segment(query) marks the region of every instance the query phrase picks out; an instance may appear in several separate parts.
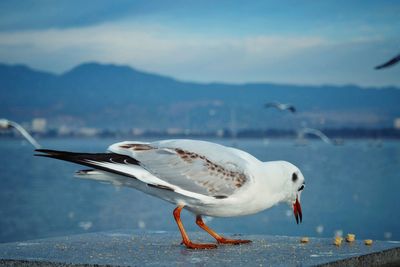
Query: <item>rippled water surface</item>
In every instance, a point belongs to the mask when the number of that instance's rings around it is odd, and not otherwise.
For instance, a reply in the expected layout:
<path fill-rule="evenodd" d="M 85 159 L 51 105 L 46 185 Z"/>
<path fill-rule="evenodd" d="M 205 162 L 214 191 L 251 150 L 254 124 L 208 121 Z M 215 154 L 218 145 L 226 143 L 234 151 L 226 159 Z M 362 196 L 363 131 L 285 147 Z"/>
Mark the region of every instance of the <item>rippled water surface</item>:
<path fill-rule="evenodd" d="M 302 195 L 303 223 L 297 226 L 289 205 L 283 204 L 254 215 L 234 218 L 216 218 L 208 219 L 208 223 L 218 232 L 263 234 L 298 235 L 332 237 L 335 232 L 354 233 L 360 238 L 385 239 L 400 240 L 399 215 L 398 211 L 400 180 L 400 142 L 384 140 L 382 144 L 367 140 L 359 141 L 349 140 L 342 146 L 333 146 L 317 141 L 310 142 L 308 146 L 295 146 L 293 140 L 237 140 L 237 147 L 246 151 L 265 161 L 272 160 L 287 160 L 298 166 L 302 171 L 306 179 L 306 188 Z M 32 147 L 20 140 L 0 139 L 0 242 L 5 242 L 121 228 L 177 231 L 172 214 L 173 205 L 130 188 L 118 188 L 101 183 L 73 178 L 73 172 L 80 168 L 78 165 L 44 158 L 33 157 Z M 122 140 L 102 139 L 45 139 L 40 141 L 45 148 L 79 151 L 103 152 L 109 144 Z M 198 230 L 190 213 L 184 212 L 183 220 L 188 230 Z M 213 141 L 232 146 L 232 141 L 219 139 Z"/>

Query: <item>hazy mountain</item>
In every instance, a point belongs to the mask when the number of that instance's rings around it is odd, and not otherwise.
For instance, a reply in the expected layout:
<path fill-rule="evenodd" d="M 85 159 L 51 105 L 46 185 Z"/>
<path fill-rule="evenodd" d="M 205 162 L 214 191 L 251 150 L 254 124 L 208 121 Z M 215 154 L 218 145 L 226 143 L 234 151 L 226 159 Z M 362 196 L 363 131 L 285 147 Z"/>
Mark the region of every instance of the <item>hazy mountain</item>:
<path fill-rule="evenodd" d="M 182 82 L 169 77 L 142 72 L 126 66 L 106 65 L 95 63 L 84 63 L 61 75 L 57 75 L 31 69 L 25 66 L 15 66 L 0 64 L 0 116 L 20 121 L 29 121 L 34 117 L 43 117 L 48 119 L 51 125 L 58 126 L 64 124 L 75 126 L 85 125 L 106 128 L 149 128 L 158 129 L 171 128 L 212 129 L 227 128 L 233 123 L 239 128 L 294 128 L 304 124 L 315 127 L 391 127 L 396 116 L 400 116 L 400 90 L 396 88 L 362 88 L 355 86 L 302 86 L 270 84 L 266 83 L 237 85 L 217 83 L 206 84 Z M 275 101 L 294 104 L 298 110 L 296 114 L 263 108 L 264 103 Z"/>

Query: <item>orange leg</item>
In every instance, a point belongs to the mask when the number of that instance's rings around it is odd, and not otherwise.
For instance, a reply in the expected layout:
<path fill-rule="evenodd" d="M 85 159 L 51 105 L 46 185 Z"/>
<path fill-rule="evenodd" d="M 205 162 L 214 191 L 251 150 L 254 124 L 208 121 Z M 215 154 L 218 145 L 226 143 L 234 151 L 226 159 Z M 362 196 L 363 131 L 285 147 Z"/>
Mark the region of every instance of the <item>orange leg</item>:
<path fill-rule="evenodd" d="M 232 244 L 236 245 L 245 243 L 249 243 L 252 241 L 250 240 L 243 240 L 237 239 L 239 240 L 225 238 L 221 236 L 214 231 L 205 224 L 202 219 L 201 215 L 197 215 L 196 220 L 196 224 L 208 233 L 217 240 L 218 243 L 223 244 Z"/>
<path fill-rule="evenodd" d="M 192 249 L 212 249 L 218 247 L 214 244 L 199 244 L 191 242 L 185 230 L 180 218 L 180 213 L 183 208 L 183 206 L 178 206 L 173 212 L 173 214 L 177 224 L 182 236 L 183 242 L 187 248 Z"/>

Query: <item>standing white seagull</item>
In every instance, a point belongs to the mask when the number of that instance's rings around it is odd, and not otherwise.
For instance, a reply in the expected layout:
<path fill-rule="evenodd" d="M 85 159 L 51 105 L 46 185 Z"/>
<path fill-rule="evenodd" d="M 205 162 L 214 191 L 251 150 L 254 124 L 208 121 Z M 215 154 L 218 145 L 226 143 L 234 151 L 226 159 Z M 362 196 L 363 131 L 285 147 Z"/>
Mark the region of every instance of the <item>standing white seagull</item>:
<path fill-rule="evenodd" d="M 113 144 L 108 149 L 110 153 L 79 153 L 40 149 L 35 151 L 42 152 L 38 156 L 48 157 L 72 162 L 87 166 L 94 169 L 77 171 L 78 177 L 106 182 L 121 186 L 131 187 L 160 198 L 177 205 L 173 214 L 182 236 L 183 242 L 187 248 L 196 249 L 208 249 L 215 248 L 216 244 L 200 244 L 191 242 L 184 228 L 180 218 L 181 209 L 185 208 L 196 215 L 196 223 L 213 237 L 221 244 L 238 244 L 252 242 L 248 240 L 237 240 L 225 238 L 219 235 L 207 226 L 202 219 L 202 215 L 221 217 L 239 216 L 256 213 L 269 208 L 281 202 L 285 202 L 292 206 L 297 223 L 302 222 L 302 213 L 300 203 L 300 196 L 304 186 L 304 177 L 298 168 L 289 162 L 281 161 L 262 162 L 244 151 L 210 142 L 178 139 L 179 140 L 166 140 L 147 143 L 142 142 L 128 141 Z"/>

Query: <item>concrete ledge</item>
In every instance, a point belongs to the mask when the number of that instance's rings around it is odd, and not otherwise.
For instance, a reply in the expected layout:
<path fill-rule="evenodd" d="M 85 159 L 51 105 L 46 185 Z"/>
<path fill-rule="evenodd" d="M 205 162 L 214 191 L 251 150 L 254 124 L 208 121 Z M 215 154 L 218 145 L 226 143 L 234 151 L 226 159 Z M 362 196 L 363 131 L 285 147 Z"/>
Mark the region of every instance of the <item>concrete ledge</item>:
<path fill-rule="evenodd" d="M 309 243 L 301 245 L 298 237 L 255 235 L 239 237 L 253 240 L 252 244 L 236 246 L 221 245 L 216 250 L 189 250 L 180 245 L 181 238 L 179 233 L 158 231 L 150 231 L 144 232 L 124 230 L 86 234 L 11 243 L 0 244 L 0 265 L 5 266 L 102 266 L 110 265 L 117 266 L 141 266 L 145 265 L 166 266 L 185 266 L 189 265 L 224 266 L 240 265 L 253 266 L 302 266 L 317 265 L 336 266 L 349 265 L 353 266 L 400 265 L 400 242 L 393 242 L 375 241 L 372 246 L 365 246 L 360 240 L 350 244 L 346 243 L 339 247 L 334 246 L 331 239 L 311 238 Z M 197 233 L 188 233 L 192 239 L 204 242 L 214 242 L 207 234 Z"/>

